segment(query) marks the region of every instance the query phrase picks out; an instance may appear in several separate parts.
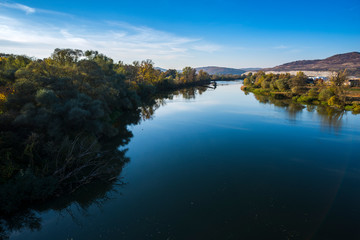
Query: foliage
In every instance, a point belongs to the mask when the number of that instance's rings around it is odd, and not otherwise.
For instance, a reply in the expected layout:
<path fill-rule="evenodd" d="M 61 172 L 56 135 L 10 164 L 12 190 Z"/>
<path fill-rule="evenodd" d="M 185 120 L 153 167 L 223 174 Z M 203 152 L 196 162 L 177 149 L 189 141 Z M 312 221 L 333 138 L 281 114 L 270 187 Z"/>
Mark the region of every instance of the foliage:
<path fill-rule="evenodd" d="M 281 91 L 285 91 L 289 90 L 289 80 L 285 78 L 281 78 L 277 80 L 276 79 L 275 84 L 276 88 L 280 90 Z"/>
<path fill-rule="evenodd" d="M 336 96 L 343 102 L 345 101 L 344 88 L 344 84 L 347 80 L 347 73 L 346 68 L 344 71 L 340 71 L 333 74 L 330 79 L 331 85 Z"/>
<path fill-rule="evenodd" d="M 0 60 L 0 199 L 5 200 L 18 195 L 17 201 L 1 202 L 0 213 L 13 211 L 29 202 L 40 201 L 55 195 L 72 192 L 81 186 L 103 177 L 113 177 L 118 168 L 114 167 L 123 164 L 125 159 L 118 146 L 126 144 L 132 135 L 126 126 L 139 122 L 141 115 L 139 108 L 145 109 L 154 104 L 152 98 L 162 91 L 182 88 L 186 86 L 199 85 L 210 82 L 212 76 L 202 71 L 197 74 L 195 68 L 185 67 L 182 74 L 173 69 L 164 73 L 154 68 L 154 63 L 150 60 L 128 64 L 121 62 L 116 63 L 110 58 L 94 50 L 83 51 L 76 49 L 55 49 L 51 57 L 39 61 L 25 56 L 1 55 Z M 109 142 L 114 142 L 115 138 L 117 146 L 110 146 Z"/>
<path fill-rule="evenodd" d="M 289 73 L 283 74 L 265 74 L 264 72 L 260 71 L 256 73 L 249 73 L 244 80 L 244 91 L 250 91 L 260 95 L 272 96 L 278 99 L 285 98 L 290 98 L 294 101 L 307 104 L 318 104 L 321 102 L 327 105 L 342 109 L 346 107 L 350 109 L 351 104 L 354 104 L 354 99 L 346 94 L 344 84 L 347 80 L 347 71 L 345 70 L 333 74 L 327 84 L 322 80 L 318 80 L 314 85 L 314 81 L 308 81 L 308 77 L 302 72 L 298 72 L 295 76 L 291 76 Z"/>
<path fill-rule="evenodd" d="M 320 91 L 319 96 L 319 100 L 324 101 L 326 101 L 327 102 L 331 97 L 335 95 L 335 94 L 332 90 L 331 88 L 324 88 Z"/>

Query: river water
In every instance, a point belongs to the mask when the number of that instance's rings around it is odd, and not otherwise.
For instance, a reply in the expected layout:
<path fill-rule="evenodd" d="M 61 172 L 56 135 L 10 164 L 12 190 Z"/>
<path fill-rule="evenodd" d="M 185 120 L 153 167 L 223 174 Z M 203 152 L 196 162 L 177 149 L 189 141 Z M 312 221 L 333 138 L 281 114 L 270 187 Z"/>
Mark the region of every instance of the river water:
<path fill-rule="evenodd" d="M 36 231 L 24 228 L 11 234 L 10 239 L 75 239 L 127 239 L 131 240 L 152 239 L 311 239 L 360 239 L 360 116 L 310 106 L 306 108 L 280 101 L 274 101 L 240 91 L 241 81 L 226 83 L 218 82 L 217 89 L 209 89 L 205 92 L 183 93 L 162 101 L 160 106 L 150 118 L 138 125 L 129 127 L 134 135 L 127 147 L 130 160 L 124 168 L 117 184 L 110 186 L 100 184 L 90 186 L 66 206 L 55 205 L 36 212 L 36 216 L 39 220 Z"/>

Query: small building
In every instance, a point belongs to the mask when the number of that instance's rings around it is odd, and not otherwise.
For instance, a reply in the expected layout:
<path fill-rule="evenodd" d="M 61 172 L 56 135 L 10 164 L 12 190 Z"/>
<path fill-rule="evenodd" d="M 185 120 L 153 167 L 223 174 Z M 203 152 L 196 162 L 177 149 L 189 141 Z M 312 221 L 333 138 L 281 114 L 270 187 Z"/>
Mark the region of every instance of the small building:
<path fill-rule="evenodd" d="M 319 82 L 324 84 L 328 85 L 330 84 L 329 79 L 328 77 L 322 76 L 309 76 L 307 80 L 307 83 L 311 84 L 315 84 L 315 85 L 319 83 Z"/>
<path fill-rule="evenodd" d="M 349 80 L 347 85 L 349 85 L 351 87 L 360 87 L 360 80 L 358 79 L 353 79 Z"/>

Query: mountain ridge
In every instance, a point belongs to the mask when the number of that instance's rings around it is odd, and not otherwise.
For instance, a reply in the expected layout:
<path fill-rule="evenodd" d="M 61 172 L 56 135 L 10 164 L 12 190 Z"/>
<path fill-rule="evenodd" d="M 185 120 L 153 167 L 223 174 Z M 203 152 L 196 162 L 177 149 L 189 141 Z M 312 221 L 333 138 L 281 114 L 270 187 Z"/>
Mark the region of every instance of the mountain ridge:
<path fill-rule="evenodd" d="M 203 67 L 199 67 L 195 68 L 198 73 L 201 69 L 202 70 L 212 75 L 228 75 L 226 74 L 235 75 L 240 75 L 248 71 L 257 71 L 261 69 L 262 68 L 231 68 L 227 67 L 211 66 L 207 66 Z M 166 69 L 159 67 L 155 67 L 155 69 L 165 72 L 168 69 Z M 182 72 L 181 70 L 177 70 L 178 72 Z"/>
<path fill-rule="evenodd" d="M 300 60 L 287 63 L 270 68 L 262 69 L 264 71 L 287 71 L 285 72 L 294 71 L 337 71 L 347 69 L 349 74 L 356 75 L 360 75 L 360 52 L 348 52 L 350 53 L 337 54 L 324 59 L 306 60 Z"/>
<path fill-rule="evenodd" d="M 246 72 L 246 70 L 234 68 L 225 67 L 211 66 L 205 66 L 207 67 L 202 67 L 194 68 L 198 71 L 202 70 L 212 75 L 224 75 L 229 74 L 236 75 L 240 75 Z"/>

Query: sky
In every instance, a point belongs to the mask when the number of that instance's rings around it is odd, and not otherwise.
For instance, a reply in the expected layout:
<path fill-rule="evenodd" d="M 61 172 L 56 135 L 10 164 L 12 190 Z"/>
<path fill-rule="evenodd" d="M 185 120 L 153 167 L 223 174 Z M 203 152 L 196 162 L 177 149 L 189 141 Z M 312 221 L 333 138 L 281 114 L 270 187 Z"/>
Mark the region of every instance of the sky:
<path fill-rule="evenodd" d="M 181 69 L 186 66 L 198 67 L 205 66 L 217 66 L 238 68 L 255 67 L 271 67 L 295 60 L 327 58 L 335 54 L 360 51 L 360 0 L 352 0 L 335 1 L 331 0 L 276 1 L 254 0 L 235 1 L 217 0 L 198 1 L 192 0 L 173 1 L 125 0 L 79 1 L 71 0 L 54 1 L 36 0 L 10 1 L 0 0 L 0 52 L 26 55 L 37 58 L 49 57 L 55 48 L 71 48 L 85 50 L 96 50 L 118 61 L 130 63 L 151 58 L 157 67 Z"/>

